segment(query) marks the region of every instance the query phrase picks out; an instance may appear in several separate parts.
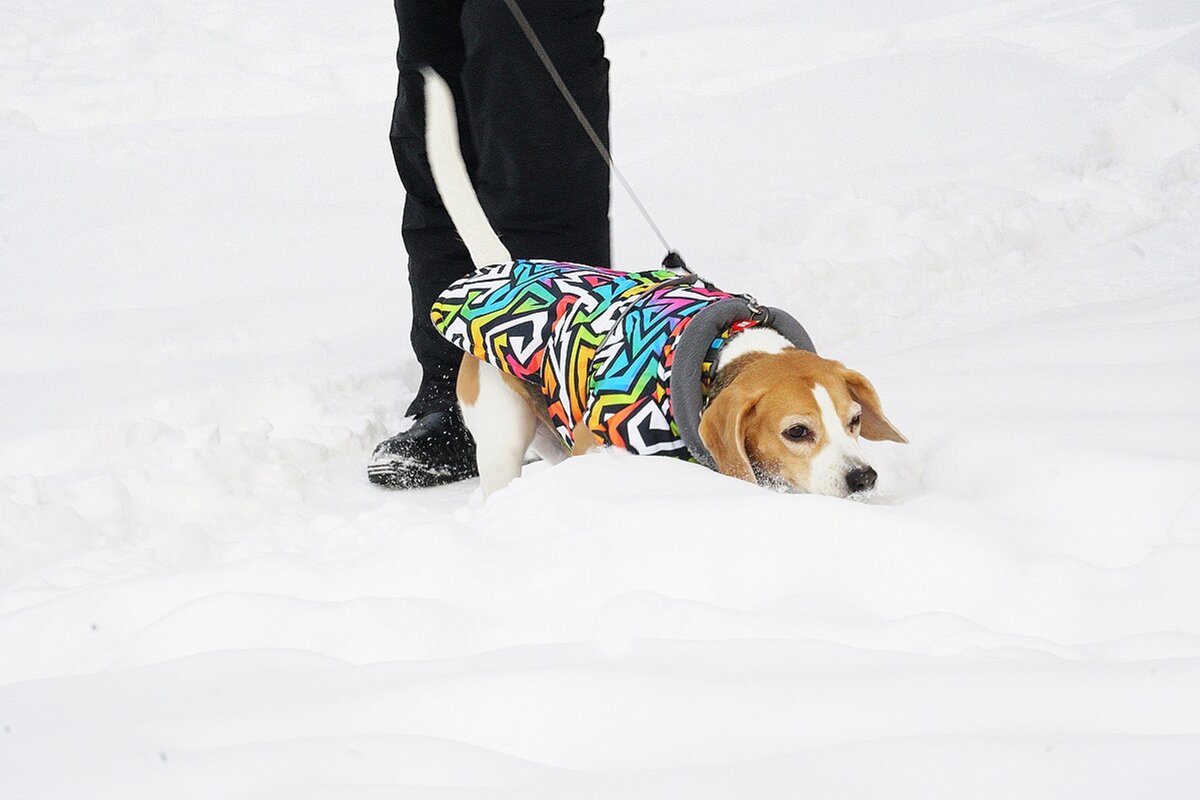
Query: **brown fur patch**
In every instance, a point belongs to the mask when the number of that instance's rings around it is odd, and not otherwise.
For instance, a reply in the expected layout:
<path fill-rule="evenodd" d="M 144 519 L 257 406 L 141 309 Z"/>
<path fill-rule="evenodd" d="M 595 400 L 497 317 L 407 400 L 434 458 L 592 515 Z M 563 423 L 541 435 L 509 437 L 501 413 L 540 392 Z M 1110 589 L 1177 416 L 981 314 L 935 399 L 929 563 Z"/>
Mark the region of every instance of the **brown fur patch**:
<path fill-rule="evenodd" d="M 479 393 L 479 373 L 481 366 L 481 361 L 468 354 L 464 354 L 461 363 L 456 385 L 456 390 L 459 401 L 465 405 L 474 406 L 478 399 Z"/>
<path fill-rule="evenodd" d="M 576 425 L 573 431 L 573 436 L 574 444 L 571 451 L 572 456 L 583 455 L 596 447 L 597 443 L 594 435 L 588 427 L 585 420 L 580 420 Z"/>
<path fill-rule="evenodd" d="M 762 352 L 751 352 L 738 357 L 727 365 L 720 366 L 709 393 L 708 402 L 711 404 L 723 390 L 729 386 L 750 364 L 769 354 Z"/>

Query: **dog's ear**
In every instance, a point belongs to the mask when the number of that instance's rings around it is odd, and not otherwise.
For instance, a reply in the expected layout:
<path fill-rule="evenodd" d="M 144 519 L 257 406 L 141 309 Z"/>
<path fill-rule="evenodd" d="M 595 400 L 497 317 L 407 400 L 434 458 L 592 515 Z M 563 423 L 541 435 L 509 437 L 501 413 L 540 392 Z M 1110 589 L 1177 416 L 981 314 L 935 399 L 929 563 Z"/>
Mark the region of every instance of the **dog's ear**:
<path fill-rule="evenodd" d="M 746 448 L 746 418 L 763 394 L 763 390 L 741 387 L 735 382 L 722 390 L 703 413 L 699 428 L 701 439 L 715 460 L 718 470 L 723 474 L 757 484 Z"/>
<path fill-rule="evenodd" d="M 866 377 L 855 371 L 843 367 L 842 377 L 852 397 L 862 408 L 860 435 L 871 441 L 891 441 L 901 443 L 909 442 L 883 413 L 878 395 L 871 383 Z"/>

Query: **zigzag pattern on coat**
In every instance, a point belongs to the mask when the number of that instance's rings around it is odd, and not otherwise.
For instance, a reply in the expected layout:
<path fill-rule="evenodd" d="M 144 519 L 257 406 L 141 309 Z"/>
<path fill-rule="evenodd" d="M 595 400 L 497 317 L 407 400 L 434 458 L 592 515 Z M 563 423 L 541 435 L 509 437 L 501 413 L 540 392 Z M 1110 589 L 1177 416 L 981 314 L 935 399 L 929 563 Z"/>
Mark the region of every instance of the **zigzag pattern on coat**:
<path fill-rule="evenodd" d="M 674 346 L 693 316 L 707 305 L 730 296 L 703 283 L 678 283 L 678 274 L 668 273 L 670 280 L 647 290 L 633 300 L 619 323 L 619 328 L 596 356 L 592 382 L 593 400 L 588 410 L 587 425 L 603 442 L 644 454 L 664 454 L 690 459 L 691 455 L 682 441 L 670 407 L 670 379 L 674 361 Z"/>
<path fill-rule="evenodd" d="M 583 419 L 597 442 L 639 452 L 690 458 L 670 412 L 670 377 L 674 343 L 698 309 L 731 295 L 666 270 L 632 273 L 554 261 L 522 260 L 483 268 L 452 284 L 433 306 L 431 315 L 437 329 L 454 345 L 520 379 L 536 384 L 545 396 L 550 417 L 567 446 L 573 444 L 575 427 Z"/>

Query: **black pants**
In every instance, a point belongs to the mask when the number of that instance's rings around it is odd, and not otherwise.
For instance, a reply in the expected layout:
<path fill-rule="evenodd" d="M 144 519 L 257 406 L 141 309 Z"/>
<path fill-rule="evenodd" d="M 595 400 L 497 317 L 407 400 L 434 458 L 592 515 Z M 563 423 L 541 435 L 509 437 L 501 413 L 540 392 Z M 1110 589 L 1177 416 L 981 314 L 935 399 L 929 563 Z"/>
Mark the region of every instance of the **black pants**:
<path fill-rule="evenodd" d="M 464 158 L 486 214 L 514 258 L 549 258 L 603 266 L 610 265 L 609 182 L 608 168 L 581 127 L 502 0 L 394 0 L 399 26 L 399 80 L 390 137 L 396 164 L 406 192 L 403 225 L 413 303 L 412 347 L 423 370 L 422 384 L 407 413 L 418 414 L 451 407 L 461 352 L 443 339 L 432 326 L 429 315 L 433 301 L 443 289 L 472 270 L 469 256 L 441 203 L 430 172 L 424 142 L 423 82 L 418 69 L 428 63 L 447 80 L 455 97 Z M 604 0 L 519 0 L 520 5 L 591 124 L 608 145 L 608 65 L 598 27 Z"/>

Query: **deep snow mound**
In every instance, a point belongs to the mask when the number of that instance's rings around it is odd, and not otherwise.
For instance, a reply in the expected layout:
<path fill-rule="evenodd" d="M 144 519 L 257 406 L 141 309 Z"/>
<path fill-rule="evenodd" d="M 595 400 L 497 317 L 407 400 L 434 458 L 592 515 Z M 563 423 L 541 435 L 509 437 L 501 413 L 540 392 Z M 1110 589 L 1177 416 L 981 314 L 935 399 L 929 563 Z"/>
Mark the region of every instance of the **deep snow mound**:
<path fill-rule="evenodd" d="M 482 503 L 474 482 L 419 492 L 381 492 L 364 479 L 371 446 L 397 429 L 420 373 L 405 348 L 409 304 L 398 228 L 402 198 L 385 141 L 394 79 L 394 22 L 386 5 L 129 2 L 74 7 L 45 0 L 12 0 L 0 13 L 0 783 L 6 796 L 82 798 L 683 797 L 1196 797 L 1200 779 L 1200 243 L 1200 14 L 1192 1 L 1075 5 L 1058 0 L 905 3 L 610 1 L 604 25 L 613 64 L 613 151 L 689 264 L 726 289 L 749 292 L 798 316 L 822 352 L 868 374 L 911 445 L 869 444 L 880 486 L 864 503 L 770 492 L 674 461 L 603 452 L 553 467 L 532 463 L 518 481 Z M 618 268 L 653 268 L 662 256 L 625 197 L 613 196 Z"/>

